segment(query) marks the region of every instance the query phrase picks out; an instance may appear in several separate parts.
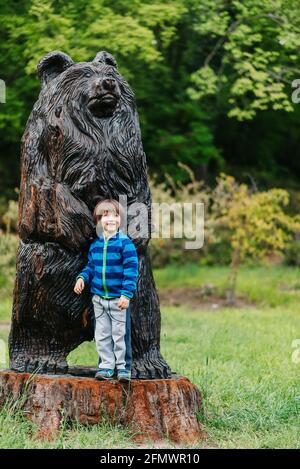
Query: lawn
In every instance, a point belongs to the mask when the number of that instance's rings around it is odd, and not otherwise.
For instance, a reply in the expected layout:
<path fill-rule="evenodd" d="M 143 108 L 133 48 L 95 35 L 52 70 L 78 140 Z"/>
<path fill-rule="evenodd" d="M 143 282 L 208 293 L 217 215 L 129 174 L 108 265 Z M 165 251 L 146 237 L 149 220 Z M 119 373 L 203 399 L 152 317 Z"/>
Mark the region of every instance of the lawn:
<path fill-rule="evenodd" d="M 238 294 L 253 304 L 242 308 L 192 309 L 183 304 L 177 307 L 162 306 L 162 323 L 161 346 L 163 354 L 173 370 L 190 378 L 202 392 L 205 411 L 200 417 L 208 435 L 206 443 L 199 443 L 199 447 L 203 446 L 226 448 L 300 448 L 300 384 L 299 375 L 300 365 L 292 362 L 292 340 L 300 338 L 299 269 L 284 267 L 255 267 L 242 269 L 238 284 Z M 107 424 L 88 428 L 77 425 L 72 428 L 63 425 L 58 438 L 52 442 L 41 442 L 34 439 L 34 426 L 26 420 L 20 411 L 8 407 L 0 413 L 0 447 L 66 447 L 122 448 L 134 446 L 126 429 L 112 428 Z M 222 293 L 228 269 L 190 265 L 177 268 L 171 267 L 155 271 L 155 277 L 159 288 L 193 287 L 198 288 L 205 283 L 215 284 Z M 69 355 L 69 364 L 95 364 L 97 359 L 93 343 L 85 343 Z M 5 297 L 0 309 L 2 322 L 8 321 L 11 307 L 9 298 Z M 7 337 L 7 328 L 0 331 L 1 338 Z"/>

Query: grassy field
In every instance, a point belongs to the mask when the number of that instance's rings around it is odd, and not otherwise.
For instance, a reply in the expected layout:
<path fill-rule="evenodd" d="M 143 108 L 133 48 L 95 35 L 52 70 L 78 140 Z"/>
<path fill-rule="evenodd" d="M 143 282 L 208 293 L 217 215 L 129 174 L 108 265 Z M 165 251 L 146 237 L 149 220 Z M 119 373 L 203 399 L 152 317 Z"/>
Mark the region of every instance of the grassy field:
<path fill-rule="evenodd" d="M 216 310 L 199 308 L 193 309 L 184 305 L 184 298 L 180 307 L 167 307 L 162 305 L 162 323 L 161 346 L 163 354 L 174 371 L 189 377 L 200 389 L 203 396 L 205 412 L 200 418 L 208 434 L 208 440 L 198 446 L 229 448 L 300 448 L 300 382 L 299 377 L 300 365 L 292 362 L 292 341 L 300 337 L 300 306 L 299 302 L 300 284 L 300 270 L 286 267 L 258 267 L 242 269 L 238 284 L 238 295 L 249 301 L 249 305 L 242 308 L 220 308 Z M 50 442 L 42 442 L 34 439 L 35 427 L 25 419 L 21 411 L 13 405 L 7 406 L 0 414 L 0 447 L 105 448 L 117 447 L 122 448 L 135 447 L 126 429 L 112 428 L 107 424 L 88 428 L 77 425 L 71 428 L 63 424 L 57 440 Z M 179 268 L 170 267 L 154 273 L 159 288 L 192 287 L 196 289 L 205 283 L 212 283 L 222 292 L 228 270 L 224 268 L 201 267 L 190 265 Z M 97 358 L 93 343 L 85 343 L 69 355 L 69 364 L 96 364 Z M 9 321 L 11 303 L 7 293 L 11 289 L 6 286 L 4 298 L 0 304 L 0 317 L 2 322 Z M 7 326 L 0 329 L 0 337 L 7 338 Z"/>

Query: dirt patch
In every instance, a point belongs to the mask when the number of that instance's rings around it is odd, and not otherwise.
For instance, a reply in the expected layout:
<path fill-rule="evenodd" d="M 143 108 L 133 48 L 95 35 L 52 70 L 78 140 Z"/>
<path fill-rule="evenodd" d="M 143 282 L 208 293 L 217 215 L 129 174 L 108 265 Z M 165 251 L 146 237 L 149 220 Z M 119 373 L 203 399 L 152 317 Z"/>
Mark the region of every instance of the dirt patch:
<path fill-rule="evenodd" d="M 198 289 L 189 287 L 181 288 L 165 288 L 159 290 L 159 295 L 161 306 L 187 306 L 193 309 L 203 309 L 216 310 L 229 306 L 226 302 L 226 298 L 222 297 L 216 293 L 213 287 L 206 286 Z M 229 307 L 243 308 L 256 306 L 245 298 L 237 297 L 235 305 Z"/>
<path fill-rule="evenodd" d="M 296 295 L 300 295 L 300 283 L 297 279 L 297 281 L 292 283 L 292 284 L 281 283 L 278 285 L 278 289 L 283 292 L 292 294 Z"/>

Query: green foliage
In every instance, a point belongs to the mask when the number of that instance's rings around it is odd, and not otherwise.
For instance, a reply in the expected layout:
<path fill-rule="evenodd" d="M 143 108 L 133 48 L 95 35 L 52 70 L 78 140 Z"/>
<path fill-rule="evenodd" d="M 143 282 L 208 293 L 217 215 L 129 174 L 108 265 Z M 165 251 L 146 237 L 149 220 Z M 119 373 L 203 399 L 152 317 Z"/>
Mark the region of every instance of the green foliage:
<path fill-rule="evenodd" d="M 18 216 L 18 202 L 14 200 L 9 200 L 7 209 L 3 215 L 2 220 L 6 228 L 6 233 L 10 233 L 12 228 L 15 232 L 17 230 Z"/>
<path fill-rule="evenodd" d="M 19 241 L 18 237 L 13 234 L 0 234 L 0 295 L 1 299 L 0 306 L 0 319 L 3 304 L 6 300 L 12 296 L 13 290 L 13 284 L 15 279 L 16 263 L 16 255 L 18 247 Z"/>
<path fill-rule="evenodd" d="M 249 172 L 264 188 L 275 184 L 282 186 L 297 184 L 300 173 L 298 134 L 299 108 L 291 102 L 292 80 L 297 77 L 299 66 L 300 25 L 297 0 L 236 0 L 232 2 L 205 0 L 199 2 L 195 0 L 142 0 L 124 1 L 92 0 L 88 3 L 81 0 L 28 0 L 21 2 L 0 0 L 1 13 L 0 32 L 3 53 L 0 58 L 1 78 L 6 81 L 7 97 L 6 104 L 0 105 L 0 167 L 1 195 L 7 199 L 16 197 L 12 190 L 19 185 L 19 143 L 26 121 L 39 92 L 39 85 L 35 72 L 37 62 L 50 50 L 60 49 L 71 55 L 74 60 L 83 61 L 92 59 L 98 50 L 107 49 L 116 56 L 120 70 L 132 85 L 137 97 L 144 143 L 151 172 L 160 168 L 159 181 L 163 180 L 162 174 L 169 171 L 177 181 L 188 182 L 187 173 L 176 163 L 181 162 L 189 165 L 198 179 L 204 178 L 210 183 L 221 169 L 244 180 Z"/>
<path fill-rule="evenodd" d="M 0 109 L 0 128 L 3 132 L 3 143 L 17 145 L 33 102 L 37 95 L 39 87 L 35 74 L 36 65 L 43 55 L 51 50 L 60 49 L 71 55 L 73 59 L 79 61 L 92 59 L 99 50 L 107 49 L 117 57 L 120 71 L 134 84 L 140 106 L 141 120 L 145 127 L 145 141 L 151 155 L 150 159 L 154 164 L 159 161 L 163 169 L 177 168 L 177 161 L 185 160 L 195 167 L 207 164 L 211 159 L 220 161 L 220 154 L 215 146 L 209 117 L 188 98 L 186 91 L 188 79 L 184 65 L 180 65 L 180 58 L 175 57 L 181 53 L 181 28 L 183 36 L 188 34 L 189 22 L 189 5 L 182 1 L 173 1 L 166 3 L 160 1 L 152 2 L 141 0 L 130 2 L 117 1 L 112 3 L 105 0 L 93 0 L 89 2 L 73 1 L 68 2 L 31 0 L 20 4 L 15 9 L 12 1 L 2 7 L 1 29 L 6 51 L 2 59 L 3 78 L 7 84 L 7 105 Z M 0 159 L 0 171 L 5 171 L 5 161 Z M 178 178 L 185 174 L 178 171 Z"/>
<path fill-rule="evenodd" d="M 290 246 L 293 242 L 295 234 L 300 233 L 300 216 L 288 212 L 289 196 L 288 192 L 282 189 L 272 189 L 260 192 L 251 190 L 246 184 L 239 184 L 234 177 L 221 173 L 217 179 L 215 188 L 211 189 L 202 182 L 196 180 L 192 170 L 187 165 L 179 164 L 182 170 L 186 172 L 190 180 L 188 184 L 177 183 L 168 173 L 165 183 L 156 183 L 151 179 L 151 186 L 153 203 L 160 204 L 160 211 L 153 210 L 152 221 L 156 229 L 150 244 L 153 264 L 157 267 L 161 267 L 171 263 L 179 263 L 183 264 L 195 261 L 205 265 L 230 263 L 232 271 L 229 280 L 229 284 L 231 291 L 235 288 L 237 272 L 240 265 L 250 260 L 256 263 L 265 262 L 269 256 L 283 255 L 287 253 Z M 187 201 L 195 206 L 201 201 L 205 208 L 204 217 L 205 243 L 201 250 L 185 250 L 185 243 L 188 238 L 186 228 L 188 226 L 195 230 L 195 224 L 191 216 L 185 216 L 180 225 L 185 236 L 178 239 L 173 236 L 176 219 L 175 215 L 165 218 L 161 216 L 164 204 L 175 208 L 180 201 L 181 213 L 183 217 L 182 208 Z M 170 232 L 164 233 L 162 225 L 170 220 Z M 173 214 L 173 209 L 169 212 Z"/>
<path fill-rule="evenodd" d="M 183 241 L 180 239 L 152 239 L 149 244 L 150 246 L 151 263 L 154 268 L 161 268 L 171 264 L 172 265 L 176 265 L 181 268 L 184 265 L 193 262 L 199 262 L 199 257 L 202 259 L 199 255 L 199 252 L 196 250 L 185 250 Z M 205 260 L 207 259 L 205 256 Z"/>
<path fill-rule="evenodd" d="M 294 241 L 290 243 L 289 247 L 287 248 L 286 253 L 285 260 L 288 265 L 296 266 L 300 267 L 300 241 L 299 239 L 295 239 Z"/>
<path fill-rule="evenodd" d="M 230 241 L 231 249 L 231 270 L 228 282 L 228 302 L 234 302 L 238 269 L 248 256 L 256 261 L 262 260 L 270 254 L 280 254 L 284 252 L 293 240 L 293 236 L 300 231 L 300 219 L 298 215 L 293 216 L 286 213 L 285 209 L 289 201 L 288 192 L 282 189 L 272 189 L 262 192 L 251 192 L 246 184 L 238 184 L 232 176 L 221 174 L 217 181 L 217 185 L 212 194 L 212 201 L 211 212 L 213 231 L 217 238 Z"/>
<path fill-rule="evenodd" d="M 239 260 L 242 261 L 248 256 L 258 259 L 262 259 L 272 253 L 278 254 L 282 253 L 287 246 L 293 239 L 293 234 L 300 231 L 300 221 L 299 216 L 290 216 L 284 210 L 289 201 L 289 196 L 286 190 L 280 189 L 273 189 L 263 192 L 251 192 L 246 184 L 238 184 L 233 177 L 223 174 L 221 174 L 217 181 L 217 185 L 212 194 L 213 203 L 212 207 L 215 229 L 228 230 L 227 236 L 229 237 L 233 251 L 239 249 Z"/>
<path fill-rule="evenodd" d="M 237 0 L 228 4 L 222 0 L 212 1 L 208 0 L 196 5 L 194 11 L 196 17 L 195 28 L 202 39 L 210 44 L 205 58 L 198 70 L 193 73 L 192 78 L 193 86 L 190 90 L 190 96 L 194 99 L 203 99 L 208 95 L 222 95 L 222 103 L 227 109 L 228 116 L 243 120 L 253 119 L 259 111 L 270 109 L 292 112 L 293 108 L 290 97 L 290 84 L 296 74 L 298 58 L 296 51 L 300 44 L 298 15 L 290 14 L 299 7 L 297 0 L 275 0 L 271 2 L 267 0 Z"/>

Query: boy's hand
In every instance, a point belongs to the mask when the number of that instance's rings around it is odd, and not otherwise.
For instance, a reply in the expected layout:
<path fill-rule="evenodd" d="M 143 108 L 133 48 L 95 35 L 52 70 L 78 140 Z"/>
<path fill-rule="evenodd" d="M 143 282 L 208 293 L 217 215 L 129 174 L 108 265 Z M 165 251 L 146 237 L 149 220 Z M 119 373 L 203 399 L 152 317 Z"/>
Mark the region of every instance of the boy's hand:
<path fill-rule="evenodd" d="M 79 278 L 76 282 L 74 289 L 74 292 L 77 294 L 81 294 L 83 290 L 85 287 L 84 280 L 81 278 Z"/>
<path fill-rule="evenodd" d="M 118 307 L 121 309 L 127 309 L 129 305 L 129 299 L 124 296 L 121 295 L 118 302 Z"/>

